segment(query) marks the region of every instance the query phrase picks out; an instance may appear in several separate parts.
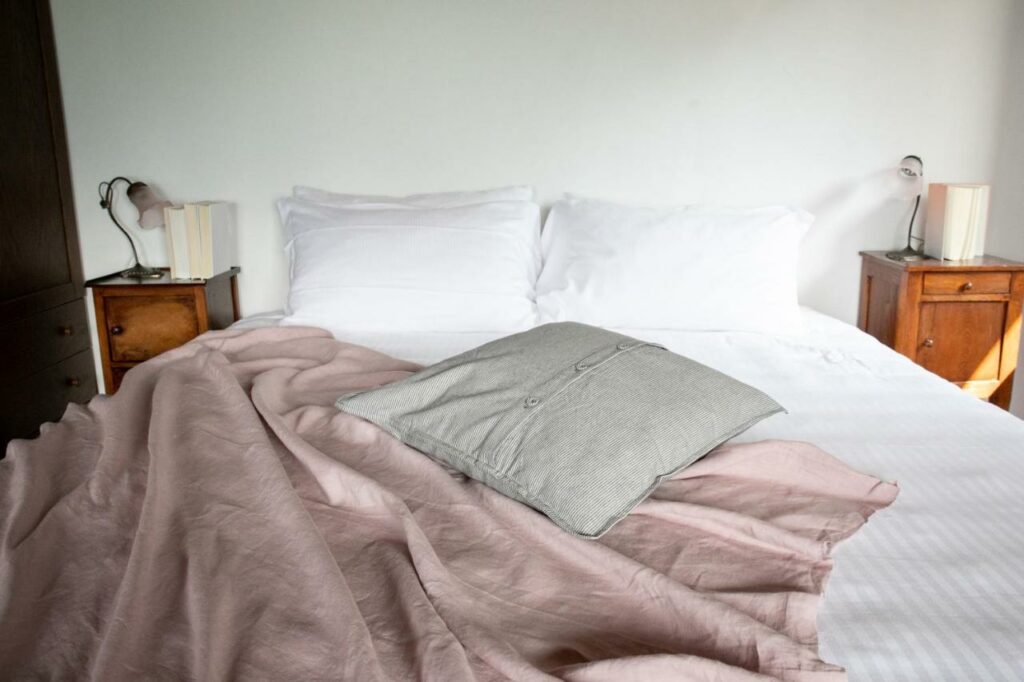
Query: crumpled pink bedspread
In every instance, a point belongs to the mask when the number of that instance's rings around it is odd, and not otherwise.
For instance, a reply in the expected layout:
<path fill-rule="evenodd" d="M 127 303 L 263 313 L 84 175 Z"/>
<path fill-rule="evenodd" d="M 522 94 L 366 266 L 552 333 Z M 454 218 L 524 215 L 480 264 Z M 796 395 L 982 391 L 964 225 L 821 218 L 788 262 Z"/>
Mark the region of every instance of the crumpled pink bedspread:
<path fill-rule="evenodd" d="M 39 440 L 14 442 L 0 468 L 0 674 L 5 678 L 90 679 L 462 680 L 842 680 L 842 670 L 817 658 L 815 608 L 831 568 L 830 547 L 895 498 L 896 486 L 856 472 L 808 443 L 773 442 L 723 447 L 661 486 L 654 496 L 598 542 L 572 538 L 539 514 L 426 458 L 365 421 L 336 411 L 332 403 L 340 393 L 397 380 L 418 368 L 305 327 L 215 332 L 133 369 L 117 395 L 70 408 L 61 422 L 45 426 Z"/>

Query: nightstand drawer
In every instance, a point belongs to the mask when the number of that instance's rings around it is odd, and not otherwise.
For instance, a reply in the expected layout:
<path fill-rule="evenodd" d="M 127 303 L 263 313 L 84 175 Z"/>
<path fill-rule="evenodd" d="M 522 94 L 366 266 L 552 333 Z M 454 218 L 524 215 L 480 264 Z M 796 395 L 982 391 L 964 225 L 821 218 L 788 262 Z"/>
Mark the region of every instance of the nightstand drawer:
<path fill-rule="evenodd" d="M 928 273 L 923 276 L 923 294 L 928 295 L 959 295 L 996 294 L 1006 294 L 1010 293 L 1011 273 L 975 272 L 962 272 L 958 273 Z"/>
<path fill-rule="evenodd" d="M 103 299 L 105 323 L 109 345 L 110 361 L 115 362 L 141 362 L 181 345 L 198 336 L 200 331 L 195 298 L 191 296 L 110 296 Z"/>

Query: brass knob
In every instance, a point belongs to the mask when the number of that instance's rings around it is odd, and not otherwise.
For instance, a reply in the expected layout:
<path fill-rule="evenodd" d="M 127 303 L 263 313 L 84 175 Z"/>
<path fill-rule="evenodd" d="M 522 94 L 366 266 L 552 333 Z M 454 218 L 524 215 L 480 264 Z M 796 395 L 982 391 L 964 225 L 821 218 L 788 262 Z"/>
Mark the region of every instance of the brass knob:
<path fill-rule="evenodd" d="M 965 291 L 969 291 L 973 289 L 973 283 L 969 281 L 962 285 L 961 290 L 967 292 Z"/>
<path fill-rule="evenodd" d="M 64 336 L 70 336 L 74 334 L 74 329 L 72 325 L 62 325 L 58 330 L 59 335 Z"/>
<path fill-rule="evenodd" d="M 118 335 L 122 334 L 124 330 L 123 327 L 119 326 L 120 325 L 116 325 L 112 327 L 111 326 L 110 333 L 112 335 Z"/>
<path fill-rule="evenodd" d="M 928 348 L 934 347 L 935 343 L 935 342 L 933 338 L 929 337 L 924 340 L 923 345 Z"/>
<path fill-rule="evenodd" d="M 72 376 L 66 379 L 66 384 L 70 387 L 76 387 L 80 386 L 80 378 Z"/>

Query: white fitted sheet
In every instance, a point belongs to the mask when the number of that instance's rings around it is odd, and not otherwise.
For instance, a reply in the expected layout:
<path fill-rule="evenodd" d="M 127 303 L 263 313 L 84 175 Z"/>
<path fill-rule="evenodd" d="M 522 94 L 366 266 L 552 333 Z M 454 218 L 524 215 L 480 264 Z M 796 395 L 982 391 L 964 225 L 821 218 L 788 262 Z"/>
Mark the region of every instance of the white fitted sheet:
<path fill-rule="evenodd" d="M 850 680 L 1024 680 L 1024 421 L 974 398 L 910 362 L 853 327 L 804 308 L 805 333 L 791 338 L 742 333 L 623 330 L 627 334 L 662 344 L 764 390 L 790 410 L 755 426 L 735 440 L 792 439 L 812 442 L 860 470 L 901 484 L 898 501 L 836 550 L 836 567 L 819 614 L 822 657 L 848 667 Z M 482 334 L 365 334 L 347 340 L 426 365 L 490 340 Z"/>

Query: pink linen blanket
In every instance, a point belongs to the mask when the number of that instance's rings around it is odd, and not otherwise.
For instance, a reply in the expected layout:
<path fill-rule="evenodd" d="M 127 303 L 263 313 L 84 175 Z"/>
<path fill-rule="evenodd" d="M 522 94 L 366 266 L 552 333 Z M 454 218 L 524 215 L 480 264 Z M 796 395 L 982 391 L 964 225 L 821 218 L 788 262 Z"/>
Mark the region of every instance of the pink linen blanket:
<path fill-rule="evenodd" d="M 830 549 L 894 499 L 897 487 L 856 472 L 809 444 L 778 441 L 723 447 L 673 478 L 600 541 L 579 540 L 561 531 L 544 516 L 428 459 L 370 424 L 333 408 L 338 394 L 399 379 L 418 368 L 305 327 L 215 332 L 133 369 L 116 396 L 73 407 L 35 441 L 14 441 L 0 467 L 0 674 L 5 679 L 549 680 L 835 680 L 844 673 L 817 658 L 815 609 L 831 568 Z"/>

